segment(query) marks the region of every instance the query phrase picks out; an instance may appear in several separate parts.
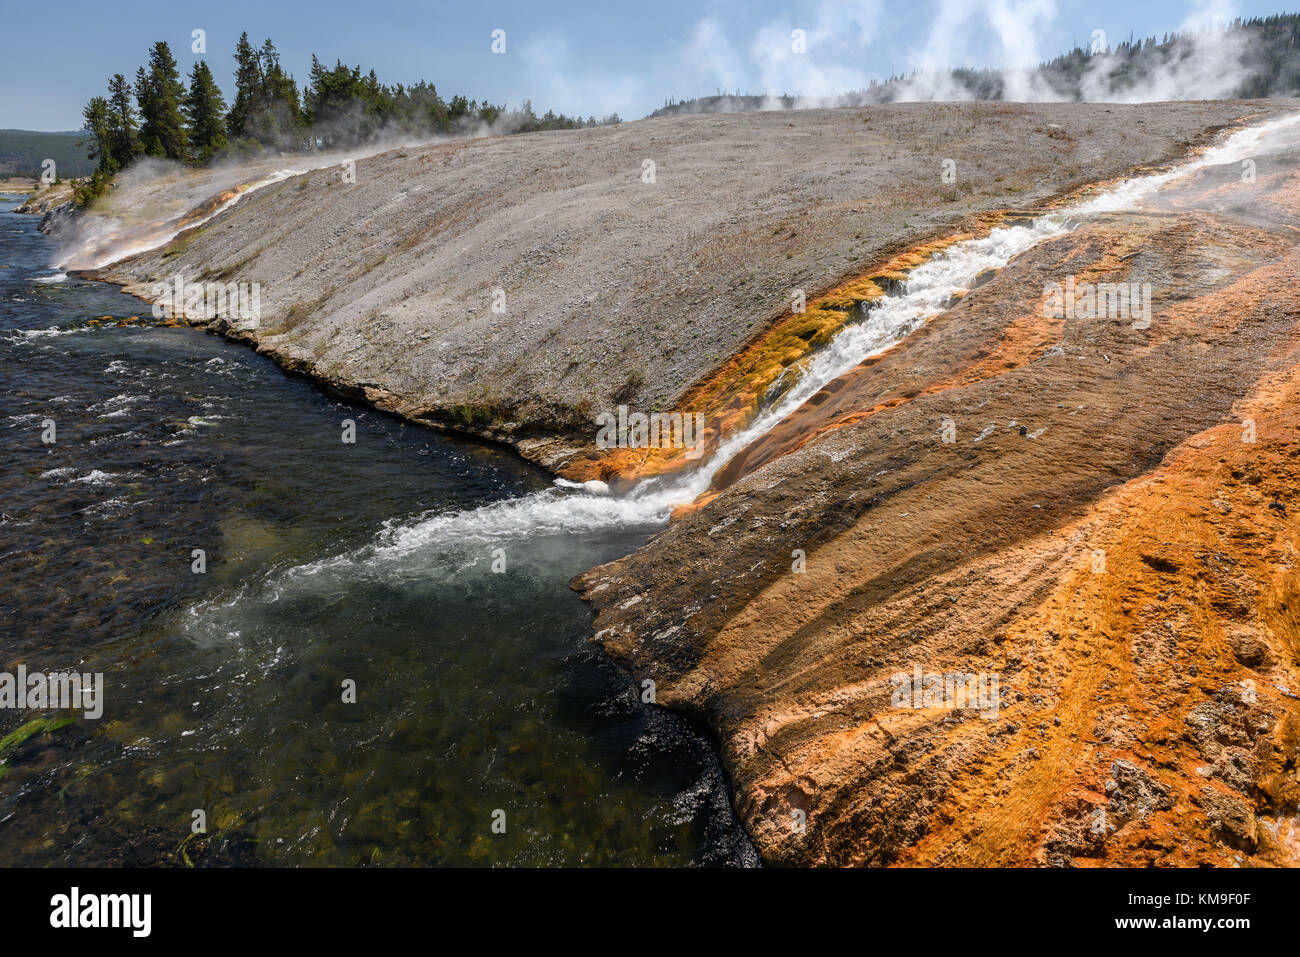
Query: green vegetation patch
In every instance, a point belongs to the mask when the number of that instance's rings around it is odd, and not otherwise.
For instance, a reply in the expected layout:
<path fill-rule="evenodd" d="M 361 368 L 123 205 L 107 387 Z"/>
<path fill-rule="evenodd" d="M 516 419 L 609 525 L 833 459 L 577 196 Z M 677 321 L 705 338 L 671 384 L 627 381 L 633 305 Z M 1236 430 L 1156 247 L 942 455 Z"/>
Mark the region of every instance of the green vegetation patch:
<path fill-rule="evenodd" d="M 9 759 L 20 746 L 37 735 L 52 733 L 72 723 L 73 718 L 39 718 L 25 723 L 0 740 L 0 778 L 9 770 Z"/>

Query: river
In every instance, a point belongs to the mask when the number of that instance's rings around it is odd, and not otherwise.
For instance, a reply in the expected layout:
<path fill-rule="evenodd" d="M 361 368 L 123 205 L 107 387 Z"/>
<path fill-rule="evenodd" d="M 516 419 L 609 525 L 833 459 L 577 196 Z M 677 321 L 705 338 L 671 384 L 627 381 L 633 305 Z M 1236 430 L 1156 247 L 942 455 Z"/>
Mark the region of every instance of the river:
<path fill-rule="evenodd" d="M 72 711 L 73 723 L 16 747 L 0 777 L 0 860 L 21 865 L 674 865 L 754 864 L 757 860 L 733 814 L 714 746 L 680 718 L 641 702 L 638 689 L 590 644 L 591 614 L 566 583 L 572 575 L 635 549 L 657 527 L 653 522 L 587 531 L 555 528 L 504 544 L 470 534 L 390 548 L 402 531 L 551 488 L 548 476 L 504 450 L 434 433 L 332 397 L 243 347 L 193 329 L 154 326 L 147 305 L 107 285 L 65 276 L 50 265 L 56 252 L 33 217 L 13 214 L 7 200 L 0 204 L 0 418 L 6 452 L 0 474 L 0 615 L 4 636 L 0 670 L 103 672 L 105 712 L 97 720 Z M 0 711 L 0 735 L 9 734 L 38 713 Z M 104 316 L 147 320 L 136 327 L 86 321 Z M 347 419 L 355 422 L 355 443 L 341 441 Z"/>

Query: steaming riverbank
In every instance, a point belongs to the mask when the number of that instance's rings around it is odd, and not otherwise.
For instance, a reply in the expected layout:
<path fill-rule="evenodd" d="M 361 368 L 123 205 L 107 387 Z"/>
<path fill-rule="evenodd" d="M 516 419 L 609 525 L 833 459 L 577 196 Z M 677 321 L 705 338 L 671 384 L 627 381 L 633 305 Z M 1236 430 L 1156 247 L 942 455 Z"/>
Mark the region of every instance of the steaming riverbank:
<path fill-rule="evenodd" d="M 353 184 L 335 167 L 269 184 L 191 232 L 107 268 L 106 276 L 144 294 L 152 281 L 219 279 L 261 283 L 262 318 L 258 328 L 232 330 L 284 365 L 408 418 L 508 440 L 528 457 L 556 469 L 591 446 L 594 416 L 624 401 L 644 410 L 676 408 L 691 389 L 790 310 L 794 289 L 810 299 L 896 252 L 976 225 L 982 213 L 1037 204 L 1073 187 L 1178 158 L 1225 126 L 1277 114 L 1286 104 L 1277 102 L 1120 105 L 913 104 L 863 109 L 657 119 L 600 129 L 444 143 L 383 153 L 357 162 Z M 146 179 L 140 185 L 152 202 L 134 205 L 129 191 L 118 202 L 148 210 L 165 204 Z M 84 239 L 68 236 L 70 266 Z M 953 183 L 943 181 L 948 158 L 956 165 Z"/>

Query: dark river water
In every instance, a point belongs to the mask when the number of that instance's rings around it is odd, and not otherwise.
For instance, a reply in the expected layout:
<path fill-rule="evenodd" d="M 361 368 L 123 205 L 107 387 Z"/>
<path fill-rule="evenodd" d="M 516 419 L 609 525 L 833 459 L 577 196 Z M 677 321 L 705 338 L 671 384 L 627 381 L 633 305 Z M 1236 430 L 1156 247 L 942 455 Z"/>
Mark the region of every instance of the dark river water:
<path fill-rule="evenodd" d="M 475 535 L 477 508 L 549 488 L 549 478 L 505 451 L 443 437 L 326 395 L 247 349 L 193 329 L 86 324 L 90 318 L 148 316 L 149 306 L 107 285 L 58 276 L 47 238 L 7 200 L 0 209 L 0 670 L 103 672 L 104 712 L 97 720 L 75 711 L 0 710 L 0 738 L 38 717 L 72 717 L 71 723 L 1 750 L 0 861 L 13 865 L 614 865 L 753 864 L 754 854 L 733 814 L 713 747 L 704 735 L 671 714 L 641 704 L 636 688 L 589 643 L 591 613 L 566 585 L 571 575 L 635 549 L 653 528 L 579 533 L 552 525 L 510 541 Z M 341 441 L 344 419 L 355 421 L 356 443 Z M 194 571 L 194 549 L 204 550 L 206 570 Z M 197 810 L 207 831 L 193 833 Z"/>

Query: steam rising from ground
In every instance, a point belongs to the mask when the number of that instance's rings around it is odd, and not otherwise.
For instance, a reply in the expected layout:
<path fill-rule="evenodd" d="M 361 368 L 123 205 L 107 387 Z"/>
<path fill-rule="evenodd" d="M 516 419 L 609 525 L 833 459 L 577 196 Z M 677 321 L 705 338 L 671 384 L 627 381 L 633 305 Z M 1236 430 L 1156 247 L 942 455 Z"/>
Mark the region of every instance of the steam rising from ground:
<path fill-rule="evenodd" d="M 1223 29 L 1236 16 L 1232 0 L 1194 0 L 1188 15 L 1179 26 L 1180 41 L 1153 73 L 1135 77 L 1128 70 L 1128 59 L 1112 50 L 1117 37 L 1106 36 L 1101 23 L 1088 43 L 1101 52 L 1089 59 L 1077 84 L 1066 84 L 1039 68 L 1057 50 L 1043 49 L 1038 40 L 1051 34 L 1056 14 L 1055 0 L 944 0 L 923 48 L 912 60 L 917 73 L 903 82 L 895 99 L 902 101 L 967 100 L 981 98 L 979 89 L 952 70 L 971 55 L 962 39 L 973 35 L 980 21 L 986 19 L 998 38 L 994 67 L 1002 73 L 1002 100 L 1029 102 L 1084 101 L 1132 103 L 1190 99 L 1230 98 L 1250 75 L 1244 34 Z"/>
<path fill-rule="evenodd" d="M 928 34 L 910 58 L 914 72 L 902 79 L 874 85 L 866 70 L 884 11 L 881 0 L 823 0 L 802 20 L 775 20 L 759 25 L 744 55 L 714 15 L 698 21 L 684 50 L 683 76 L 730 89 L 755 80 L 766 90 L 799 88 L 800 95 L 721 96 L 683 103 L 673 112 L 710 112 L 866 105 L 879 102 L 972 100 L 1142 102 L 1233 97 L 1268 65 L 1248 47 L 1249 33 L 1222 29 L 1235 16 L 1234 0 L 1193 0 L 1172 47 L 1145 51 L 1148 59 L 1137 67 L 1128 56 L 1112 51 L 1080 59 L 1077 70 L 1043 70 L 1043 38 L 1053 36 L 1057 12 L 1055 0 L 940 0 Z M 263 158 L 193 170 L 161 160 L 143 160 L 117 176 L 112 192 L 88 213 L 63 226 L 58 268 L 99 269 L 128 256 L 165 245 L 184 229 L 203 223 L 252 192 L 293 175 L 334 166 L 387 150 L 434 140 L 391 133 L 349 151 Z M 977 59 L 973 45 L 982 32 L 992 35 L 993 71 L 954 70 L 952 65 Z M 461 131 L 478 135 L 510 133 L 525 117 L 523 113 L 507 111 L 493 126 Z M 317 130 L 322 140 L 357 138 L 360 127 L 342 117 L 334 128 Z M 1091 42 L 1109 50 L 1108 37 L 1093 35 Z M 791 40 L 799 31 L 804 52 L 797 52 Z"/>
<path fill-rule="evenodd" d="M 60 269 L 99 269 L 132 255 L 164 246 L 184 230 L 202 224 L 257 190 L 290 177 L 315 170 L 338 167 L 341 173 L 345 163 L 404 146 L 415 146 L 420 142 L 383 139 L 359 149 L 329 153 L 312 153 L 228 162 L 196 170 L 168 160 L 145 157 L 117 175 L 110 193 L 58 231 L 59 251 L 56 264 Z"/>
<path fill-rule="evenodd" d="M 872 28 L 894 15 L 878 0 L 823 0 L 809 17 L 768 22 L 756 30 L 746 58 L 716 17 L 706 17 L 696 25 L 687 51 L 692 67 L 686 75 L 699 84 L 720 89 L 741 89 L 750 84 L 765 92 L 759 95 L 722 95 L 686 102 L 672 112 L 715 112 L 870 105 L 885 102 L 917 102 L 992 99 L 1026 102 L 1088 101 L 1133 103 L 1234 97 L 1270 65 L 1253 58 L 1247 32 L 1225 29 L 1237 15 L 1233 0 L 1192 0 L 1176 41 L 1167 51 L 1145 50 L 1150 60 L 1138 66 L 1113 46 L 1120 37 L 1106 35 L 1101 22 L 1084 46 L 1098 52 L 1082 60 L 1079 68 L 1044 70 L 1041 65 L 1062 50 L 1056 0 L 940 0 L 923 40 L 908 56 L 909 75 L 886 82 L 873 78 L 868 65 L 878 57 L 879 40 Z M 808 52 L 793 50 L 792 32 L 802 28 Z M 958 69 L 966 64 L 983 64 L 980 70 Z"/>
<path fill-rule="evenodd" d="M 61 247 L 55 264 L 61 269 L 100 269 L 126 257 L 164 246 L 184 230 L 206 222 L 254 191 L 293 176 L 333 167 L 395 149 L 420 146 L 454 139 L 513 134 L 525 123 L 537 122 L 530 109 L 505 111 L 492 123 L 466 123 L 452 136 L 418 135 L 389 128 L 370 134 L 361 114 L 341 117 L 312 128 L 308 137 L 317 144 L 339 141 L 364 144 L 346 149 L 267 155 L 245 160 L 231 159 L 195 170 L 170 160 L 143 158 L 115 176 L 111 192 L 74 220 L 63 222 L 56 236 Z"/>

